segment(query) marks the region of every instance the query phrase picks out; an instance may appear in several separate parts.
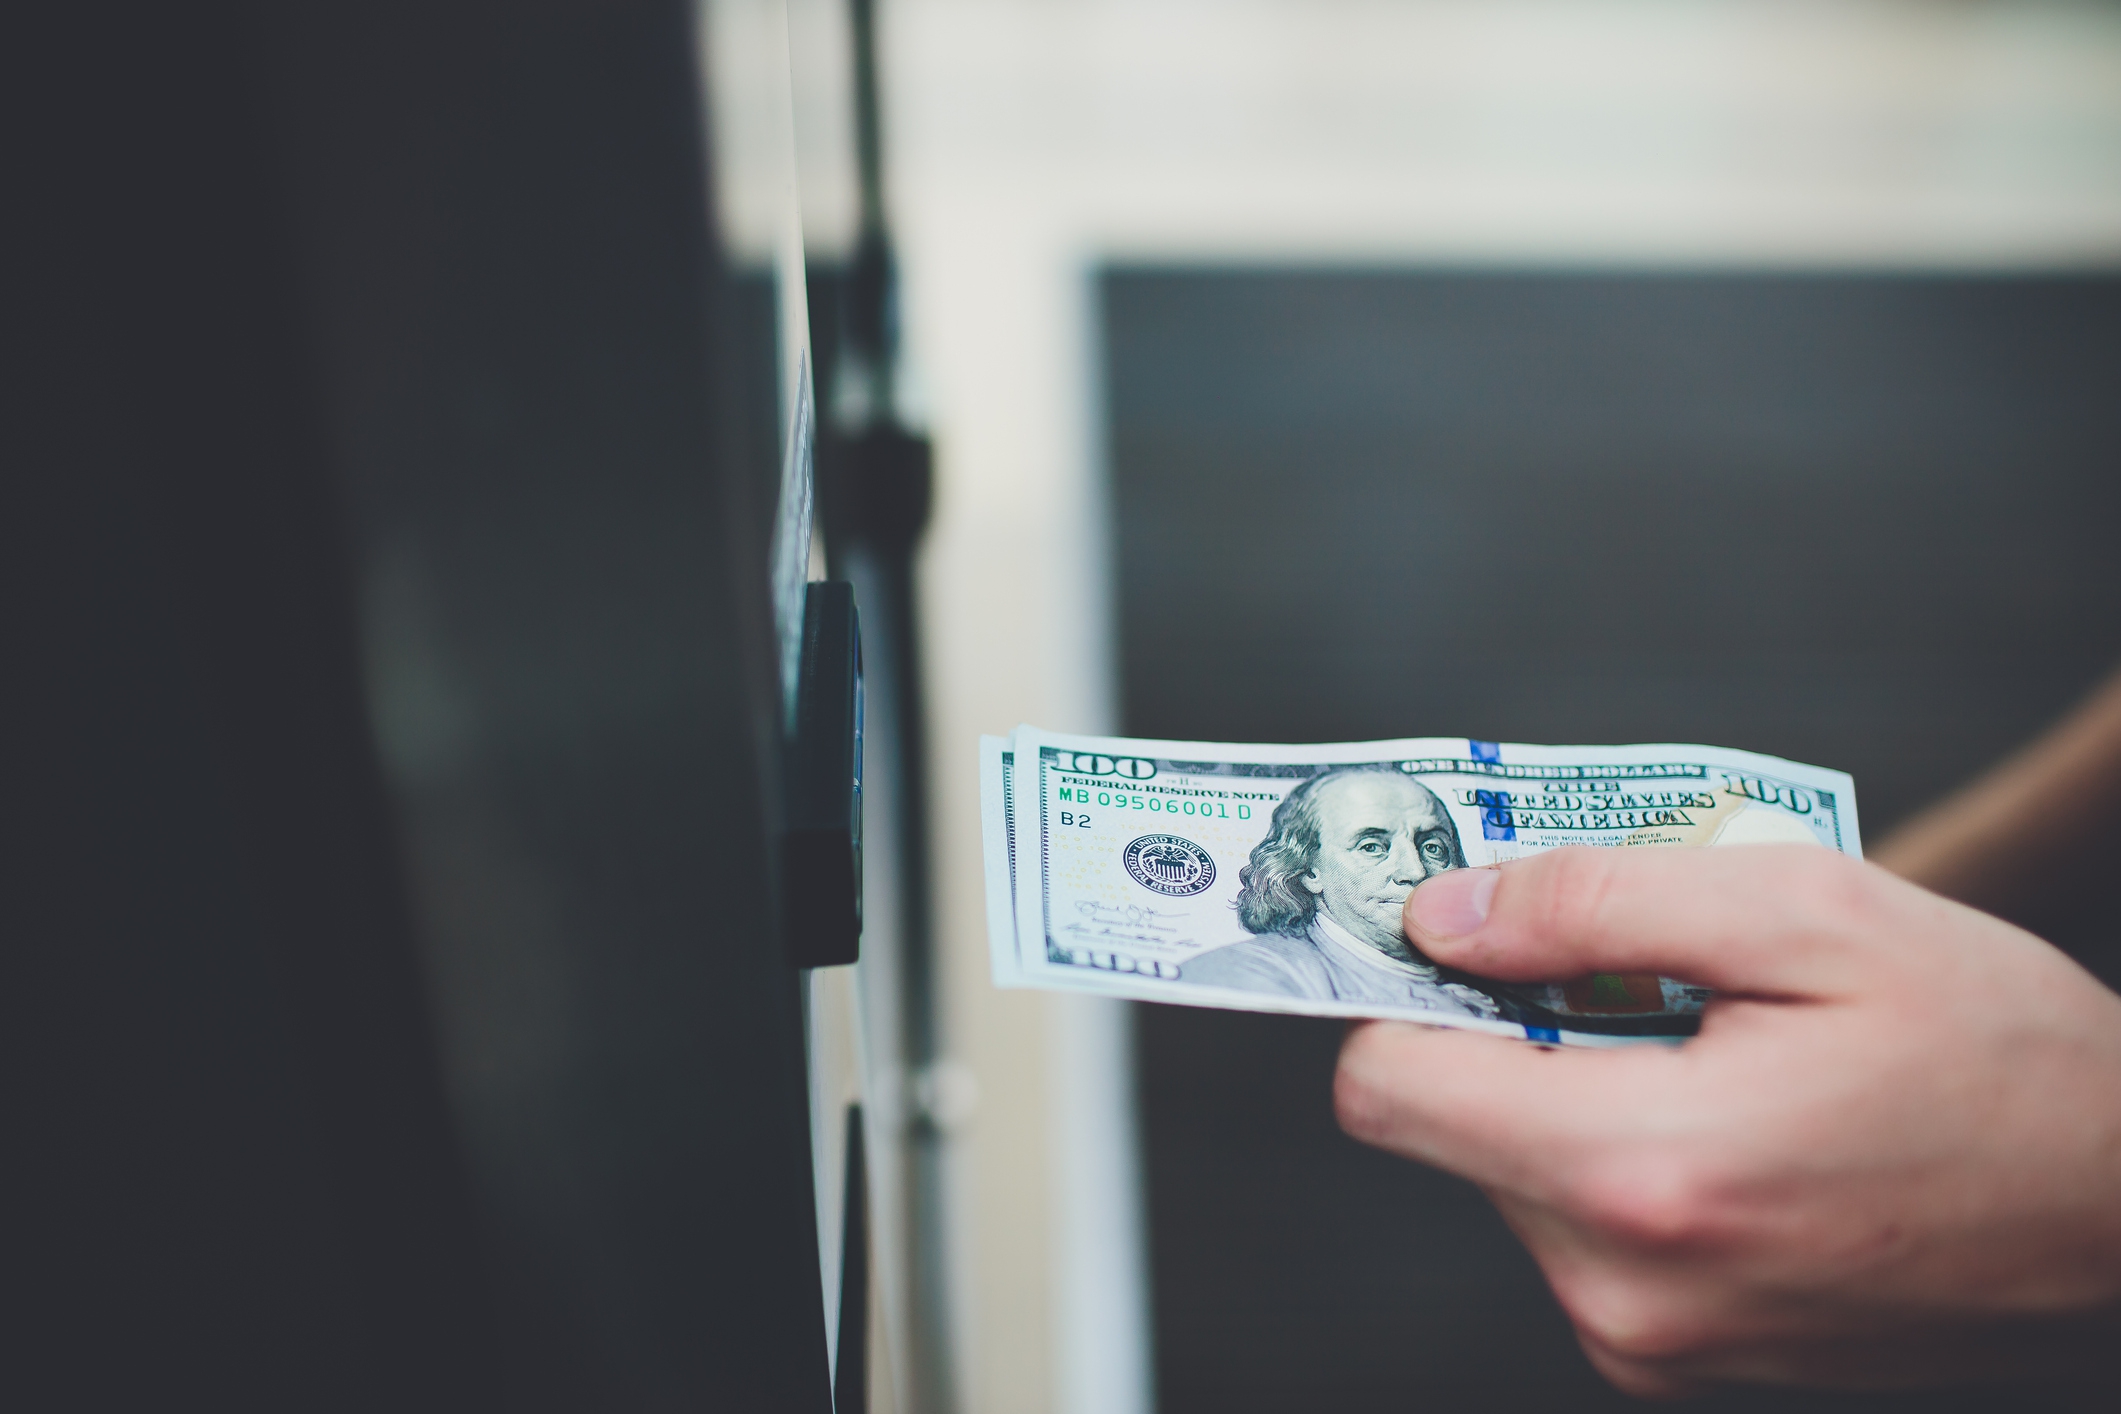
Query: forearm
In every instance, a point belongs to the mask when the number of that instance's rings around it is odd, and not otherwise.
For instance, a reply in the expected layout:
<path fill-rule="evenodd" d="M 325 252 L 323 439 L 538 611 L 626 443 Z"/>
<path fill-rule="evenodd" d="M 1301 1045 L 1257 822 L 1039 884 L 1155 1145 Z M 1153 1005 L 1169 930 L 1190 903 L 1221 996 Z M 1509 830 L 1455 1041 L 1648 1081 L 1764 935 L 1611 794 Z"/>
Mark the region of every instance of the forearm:
<path fill-rule="evenodd" d="M 2109 847 L 2117 829 L 2114 803 L 2121 794 L 2121 673 L 2115 674 L 2057 725 L 1980 777 L 1902 825 L 1871 854 L 1874 861 L 1917 884 L 1988 911 L 2015 915 L 2030 896 L 2053 885 L 2089 852 Z"/>

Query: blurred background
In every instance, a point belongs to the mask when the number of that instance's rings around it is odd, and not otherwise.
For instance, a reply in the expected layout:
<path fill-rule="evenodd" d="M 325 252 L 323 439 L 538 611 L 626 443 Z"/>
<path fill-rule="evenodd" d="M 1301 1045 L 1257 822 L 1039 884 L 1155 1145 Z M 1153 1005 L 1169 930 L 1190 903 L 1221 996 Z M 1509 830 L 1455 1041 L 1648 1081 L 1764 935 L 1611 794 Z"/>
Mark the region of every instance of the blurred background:
<path fill-rule="evenodd" d="M 942 1047 L 973 1095 L 945 1125 L 957 1379 L 968 1410 L 1619 1407 L 1583 1361 L 1535 1270 L 1470 1188 L 1352 1145 L 1329 1117 L 1334 1024 L 995 992 L 986 979 L 972 739 L 1016 725 L 1229 740 L 1329 740 L 1437 733 L 1555 742 L 1705 739 L 1851 770 L 1871 840 L 2050 720 L 2121 658 L 2121 398 L 2121 6 L 1937 0 L 884 0 L 879 13 L 889 208 L 905 277 L 906 406 L 936 437 L 935 515 L 917 569 L 926 648 Z M 853 231 L 829 141 L 803 153 L 806 233 L 825 258 Z M 1998 1393 L 1960 1398 L 1731 1397 L 1733 1409 L 1984 1408 Z M 2112 976 L 2104 918 L 2059 909 L 2049 931 Z M 2012 1407 L 2091 1407 L 2089 1392 L 2016 1390 Z"/>
<path fill-rule="evenodd" d="M 7 491 L 10 731 L 5 1036 L 30 1101 L 11 1117 L 10 1408 L 804 1410 L 811 1414 L 1238 1414 L 1323 1408 L 1614 1409 L 1530 1261 L 1473 1189 L 1345 1140 L 1329 1112 L 1336 1024 L 995 989 L 989 980 L 974 742 L 1013 727 L 1280 742 L 1429 734 L 1556 743 L 1706 740 L 1851 771 L 1869 844 L 2054 719 L 2121 658 L 2121 4 L 2069 0 L 244 0 L 34 9 L 17 202 L 32 253 L 10 265 Z M 1719 1395 L 1705 1408 L 1766 1411 L 2111 1409 L 2106 1387 L 2029 1385 L 1909 1396 Z M 2117 980 L 2110 864 L 2024 920 Z"/>

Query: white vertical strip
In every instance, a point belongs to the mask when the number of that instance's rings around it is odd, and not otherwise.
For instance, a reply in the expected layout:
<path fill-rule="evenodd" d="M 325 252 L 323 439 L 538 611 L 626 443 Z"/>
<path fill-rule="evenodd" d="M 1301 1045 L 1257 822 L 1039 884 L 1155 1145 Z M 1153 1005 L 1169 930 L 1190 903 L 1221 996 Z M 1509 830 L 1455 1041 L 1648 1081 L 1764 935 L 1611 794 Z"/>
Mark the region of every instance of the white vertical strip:
<path fill-rule="evenodd" d="M 937 516 L 925 550 L 923 608 L 929 659 L 940 953 L 948 1050 L 978 1085 L 979 1109 L 950 1139 L 951 1190 L 961 1196 L 950 1241 L 965 1309 L 958 1337 L 964 1409 L 984 1414 L 1146 1411 L 1150 1386 L 1139 1173 L 1125 1016 L 1076 999 L 994 991 L 987 971 L 981 878 L 953 867 L 968 848 L 977 860 L 976 736 L 1030 720 L 1059 729 L 1110 730 L 1116 720 L 1107 517 L 1094 412 L 1092 287 L 1073 244 L 1054 237 L 1050 213 L 1022 191 L 1009 203 L 977 191 L 907 221 L 907 277 L 916 357 L 953 414 L 939 430 Z"/>
<path fill-rule="evenodd" d="M 1153 1404 L 1151 1322 L 1134 1081 L 1131 1006 L 1112 998 L 1057 996 L 1050 1081 L 1058 1236 L 1055 1317 L 1057 1414 L 1148 1414 Z"/>
<path fill-rule="evenodd" d="M 1138 1133 L 1131 1005 L 1110 998 L 1057 997 L 1048 1076 L 1056 1218 L 1054 1337 L 1056 1414 L 1148 1414 L 1153 1405 L 1153 1373 L 1143 1170 Z M 1064 380 L 1051 392 L 1071 409 L 1076 435 L 1066 449 L 1080 526 L 1063 559 L 1079 588 L 1076 666 L 1089 682 L 1086 720 L 1107 731 L 1119 728 L 1115 552 L 1101 387 L 1101 332 L 1096 314 L 1095 272 L 1080 260 L 1056 260 L 1045 275 L 1057 284 Z"/>

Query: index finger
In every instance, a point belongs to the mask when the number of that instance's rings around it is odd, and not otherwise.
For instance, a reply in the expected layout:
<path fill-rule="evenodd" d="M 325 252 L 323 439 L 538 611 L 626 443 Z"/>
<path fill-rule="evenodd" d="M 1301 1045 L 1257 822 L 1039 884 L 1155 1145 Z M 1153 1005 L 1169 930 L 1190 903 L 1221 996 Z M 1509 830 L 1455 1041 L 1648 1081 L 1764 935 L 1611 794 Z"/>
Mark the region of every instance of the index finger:
<path fill-rule="evenodd" d="M 1880 934 L 1900 892 L 1918 892 L 1880 871 L 1825 849 L 1804 845 L 1759 845 L 1728 849 L 1558 849 L 1484 870 L 1451 871 L 1428 880 L 1409 895 L 1403 912 L 1408 938 L 1431 958 L 1475 974 L 1507 981 L 1560 980 L 1596 972 L 1655 972 L 1737 993 L 1795 998 L 1843 995 L 1856 986 L 1869 958 L 1865 938 Z"/>

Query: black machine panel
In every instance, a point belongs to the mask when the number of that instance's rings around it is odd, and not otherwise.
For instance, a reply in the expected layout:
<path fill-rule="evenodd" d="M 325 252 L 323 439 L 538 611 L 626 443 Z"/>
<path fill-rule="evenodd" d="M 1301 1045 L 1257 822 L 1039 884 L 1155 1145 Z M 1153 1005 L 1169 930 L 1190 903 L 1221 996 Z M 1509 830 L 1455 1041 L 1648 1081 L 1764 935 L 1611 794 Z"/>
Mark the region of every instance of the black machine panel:
<path fill-rule="evenodd" d="M 830 1409 L 797 990 L 777 918 L 778 724 L 757 457 L 774 440 L 713 221 L 690 5 L 379 4 L 140 6 L 41 16 L 22 43 L 44 73 L 26 92 L 39 157 L 12 196 L 32 246 L 6 341 L 16 355 L 6 531 L 18 729 L 8 747 L 10 803 L 26 830 L 8 870 L 9 1042 L 34 1098 L 9 1146 L 35 1218 L 6 1278 L 19 1298 L 5 1388 L 18 1408 Z"/>

